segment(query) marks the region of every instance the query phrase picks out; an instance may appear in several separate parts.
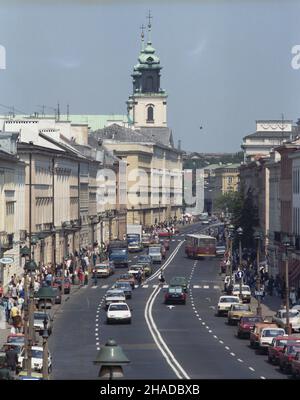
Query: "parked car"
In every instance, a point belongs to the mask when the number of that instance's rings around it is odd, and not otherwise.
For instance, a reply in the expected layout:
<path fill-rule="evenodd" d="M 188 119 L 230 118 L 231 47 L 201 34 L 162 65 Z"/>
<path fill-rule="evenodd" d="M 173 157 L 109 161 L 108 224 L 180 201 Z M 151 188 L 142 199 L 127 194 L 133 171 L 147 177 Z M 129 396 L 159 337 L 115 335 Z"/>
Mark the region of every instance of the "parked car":
<path fill-rule="evenodd" d="M 118 289 L 123 291 L 125 295 L 126 299 L 131 299 L 132 297 L 132 288 L 129 282 L 119 281 L 116 281 L 112 287 L 112 289 Z"/>
<path fill-rule="evenodd" d="M 181 286 L 170 286 L 172 287 L 168 287 L 167 291 L 165 294 L 165 301 L 164 299 L 165 304 L 172 304 L 177 303 L 186 304 L 186 294 Z"/>
<path fill-rule="evenodd" d="M 187 278 L 183 277 L 175 276 L 176 277 L 172 277 L 169 284 L 169 287 L 178 287 L 178 286 L 182 287 L 183 291 L 186 293 L 187 293 L 188 287 L 188 283 Z"/>
<path fill-rule="evenodd" d="M 245 302 L 250 303 L 251 301 L 251 291 L 249 286 L 247 285 L 242 284 L 241 287 L 242 291 L 241 292 L 242 301 Z M 232 291 L 232 295 L 237 296 L 241 295 L 240 294 L 240 286 L 239 284 L 235 284 L 233 287 Z"/>
<path fill-rule="evenodd" d="M 297 352 L 291 362 L 291 373 L 294 378 L 300 377 L 300 351 L 297 351 Z"/>
<path fill-rule="evenodd" d="M 54 294 L 55 294 L 54 303 L 57 304 L 61 304 L 62 300 L 62 296 L 61 291 L 57 286 L 57 288 L 53 288 Z"/>
<path fill-rule="evenodd" d="M 217 315 L 220 316 L 226 314 L 227 314 L 230 309 L 232 304 L 239 304 L 240 302 L 240 301 L 239 297 L 235 296 L 221 296 L 219 299 L 217 307 Z"/>
<path fill-rule="evenodd" d="M 278 326 L 274 323 L 265 322 L 255 323 L 254 329 L 250 334 L 250 346 L 253 347 L 257 347 L 259 346 L 259 342 L 262 330 L 266 328 L 277 328 Z"/>
<path fill-rule="evenodd" d="M 284 346 L 283 351 L 279 353 L 279 367 L 282 372 L 289 373 L 291 372 L 292 366 L 291 364 L 297 353 L 298 352 L 300 352 L 300 343 L 289 343 L 289 342 Z"/>
<path fill-rule="evenodd" d="M 107 291 L 105 297 L 105 304 L 107 309 L 111 303 L 117 303 L 121 302 L 121 303 L 125 302 L 126 298 L 126 297 L 123 290 L 115 289 L 111 289 Z"/>
<path fill-rule="evenodd" d="M 285 331 L 283 328 L 275 327 L 269 328 L 271 327 L 265 327 L 267 328 L 263 328 L 259 337 L 258 347 L 261 352 L 266 352 L 267 354 L 269 346 L 272 344 L 273 339 L 279 336 L 280 337 L 285 335 Z"/>
<path fill-rule="evenodd" d="M 289 314 L 289 321 L 292 327 L 292 331 L 300 331 L 300 312 L 296 309 L 290 309 Z M 279 326 L 283 328 L 287 327 L 286 326 L 286 319 L 287 313 L 286 309 L 279 309 L 273 318 L 273 321 Z"/>
<path fill-rule="evenodd" d="M 107 324 L 109 324 L 113 322 L 126 322 L 130 324 L 131 322 L 131 311 L 128 305 L 124 302 L 125 303 L 114 303 L 109 305 L 107 312 Z"/>
<path fill-rule="evenodd" d="M 37 346 L 32 346 L 31 349 L 31 357 L 32 355 L 31 362 L 31 366 L 34 371 L 42 372 L 43 368 L 43 347 Z M 52 359 L 50 351 L 48 349 L 48 373 L 51 373 L 52 369 Z M 19 358 L 21 366 L 22 366 L 25 355 L 25 349 L 23 349 Z"/>
<path fill-rule="evenodd" d="M 53 320 L 50 316 L 49 314 L 48 314 L 44 311 L 35 311 L 34 314 L 34 327 L 35 331 L 43 331 L 44 329 L 44 323 L 45 317 L 47 322 L 46 326 L 49 336 L 52 332 L 52 324 Z"/>
<path fill-rule="evenodd" d="M 228 312 L 228 325 L 237 324 L 241 317 L 246 316 L 254 316 L 254 314 L 251 310 L 250 306 L 245 304 L 232 304 Z"/>
<path fill-rule="evenodd" d="M 240 338 L 249 338 L 250 336 L 251 331 L 253 330 L 256 323 L 263 322 L 263 318 L 260 316 L 255 315 L 253 316 L 243 316 L 238 323 L 237 330 L 237 336 Z"/>
<path fill-rule="evenodd" d="M 287 343 L 300 343 L 300 337 L 296 337 L 292 335 L 286 336 L 288 335 L 284 335 L 282 336 L 278 336 L 275 338 L 273 338 L 272 342 L 268 349 L 268 361 L 276 366 L 279 362 L 279 354 L 283 351 L 284 347 Z"/>
<path fill-rule="evenodd" d="M 56 277 L 52 283 L 52 287 L 54 288 L 58 287 L 61 291 L 62 289 L 62 279 L 57 277 L 57 279 Z"/>

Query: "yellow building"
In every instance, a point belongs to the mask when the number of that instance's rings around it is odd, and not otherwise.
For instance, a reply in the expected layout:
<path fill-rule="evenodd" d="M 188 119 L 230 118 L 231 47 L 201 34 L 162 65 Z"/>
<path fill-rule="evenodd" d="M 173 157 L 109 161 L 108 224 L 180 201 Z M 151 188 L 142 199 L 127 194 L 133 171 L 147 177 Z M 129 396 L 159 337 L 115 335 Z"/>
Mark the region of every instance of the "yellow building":
<path fill-rule="evenodd" d="M 234 192 L 238 191 L 239 179 L 239 170 L 240 164 L 226 164 L 228 165 L 223 165 L 218 168 L 214 169 L 215 175 L 215 181 L 213 191 L 213 198 L 215 199 L 222 195 L 230 192 Z"/>

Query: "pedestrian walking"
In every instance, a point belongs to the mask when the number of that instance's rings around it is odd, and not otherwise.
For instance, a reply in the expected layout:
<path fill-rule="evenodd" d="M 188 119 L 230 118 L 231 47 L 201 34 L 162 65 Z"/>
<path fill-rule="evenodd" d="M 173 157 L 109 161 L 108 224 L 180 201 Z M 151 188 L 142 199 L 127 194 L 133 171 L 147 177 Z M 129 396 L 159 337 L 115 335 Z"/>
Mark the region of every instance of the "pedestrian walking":
<path fill-rule="evenodd" d="M 16 350 L 11 346 L 9 346 L 5 353 L 6 353 L 6 362 L 7 366 L 10 370 L 12 372 L 12 376 L 15 376 L 18 363 L 18 354 Z"/>

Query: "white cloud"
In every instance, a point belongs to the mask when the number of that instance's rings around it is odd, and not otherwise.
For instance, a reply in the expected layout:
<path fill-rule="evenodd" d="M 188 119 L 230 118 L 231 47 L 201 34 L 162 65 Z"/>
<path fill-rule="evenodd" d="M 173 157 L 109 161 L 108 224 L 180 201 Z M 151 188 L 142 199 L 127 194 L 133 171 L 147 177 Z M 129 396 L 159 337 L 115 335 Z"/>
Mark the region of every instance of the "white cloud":
<path fill-rule="evenodd" d="M 205 39 L 202 39 L 197 45 L 196 47 L 189 51 L 189 54 L 192 56 L 197 56 L 201 54 L 204 50 L 206 47 L 206 45 L 207 43 Z"/>

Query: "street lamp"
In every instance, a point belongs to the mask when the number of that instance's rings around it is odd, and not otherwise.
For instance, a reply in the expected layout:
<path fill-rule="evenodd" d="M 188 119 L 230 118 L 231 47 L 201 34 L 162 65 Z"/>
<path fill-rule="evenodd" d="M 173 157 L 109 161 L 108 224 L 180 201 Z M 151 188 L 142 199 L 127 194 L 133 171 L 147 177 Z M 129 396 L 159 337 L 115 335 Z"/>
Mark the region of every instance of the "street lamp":
<path fill-rule="evenodd" d="M 229 264 L 230 270 L 230 288 L 232 285 L 232 252 L 233 236 L 234 228 L 234 227 L 231 223 L 228 227 L 229 233 L 229 242 L 230 250 L 229 254 L 230 266 Z"/>
<path fill-rule="evenodd" d="M 30 260 L 25 263 L 24 269 L 25 275 L 24 289 L 25 293 L 25 299 L 27 299 L 25 308 L 24 323 L 25 347 L 25 355 L 24 359 L 25 365 L 26 370 L 29 376 L 31 376 L 31 347 L 35 338 L 34 329 L 33 330 L 34 323 L 33 319 L 34 305 L 32 274 L 38 269 L 37 265 L 34 260 Z M 29 297 L 28 294 L 28 276 L 30 277 L 29 288 Z"/>
<path fill-rule="evenodd" d="M 260 270 L 259 271 L 260 255 L 260 249 L 261 233 L 258 231 L 256 231 L 254 235 L 254 238 L 257 242 L 257 253 L 256 257 L 257 267 L 257 276 L 256 283 L 257 299 L 258 303 L 257 308 L 257 315 L 262 316 L 261 299 L 260 289 L 261 289 Z"/>
<path fill-rule="evenodd" d="M 289 309 L 289 285 L 288 256 L 288 249 L 290 246 L 290 241 L 288 236 L 286 235 L 285 234 L 282 240 L 282 243 L 285 248 L 285 270 L 286 296 L 286 331 L 289 336 L 292 332 L 291 325 L 290 327 L 289 314 L 290 310 Z"/>
<path fill-rule="evenodd" d="M 130 363 L 130 360 L 127 358 L 122 349 L 113 339 L 109 339 L 105 345 L 105 346 L 101 348 L 98 352 L 95 360 L 94 361 L 94 365 L 102 365 L 99 371 L 99 377 L 106 378 L 110 380 L 114 378 L 119 378 L 124 376 L 123 372 L 122 365 L 126 365 Z"/>
<path fill-rule="evenodd" d="M 241 241 L 243 234 L 243 230 L 240 226 L 236 231 L 239 239 L 239 265 L 241 272 L 242 270 L 242 248 Z M 241 276 L 240 280 L 239 285 L 240 283 L 240 290 L 239 292 L 241 300 L 242 298 L 242 284 L 243 279 Z"/>
<path fill-rule="evenodd" d="M 132 223 L 134 224 L 135 223 L 134 212 L 134 206 L 131 206 L 132 212 Z"/>
<path fill-rule="evenodd" d="M 37 298 L 40 300 L 44 300 L 44 305 L 45 317 L 43 322 L 44 324 L 44 329 L 42 334 L 43 340 L 43 379 L 46 380 L 49 378 L 48 355 L 48 337 L 49 337 L 47 325 L 48 322 L 46 316 L 46 302 L 49 298 L 51 300 L 56 297 L 56 295 L 51 286 L 42 286 L 38 291 L 35 296 Z"/>

